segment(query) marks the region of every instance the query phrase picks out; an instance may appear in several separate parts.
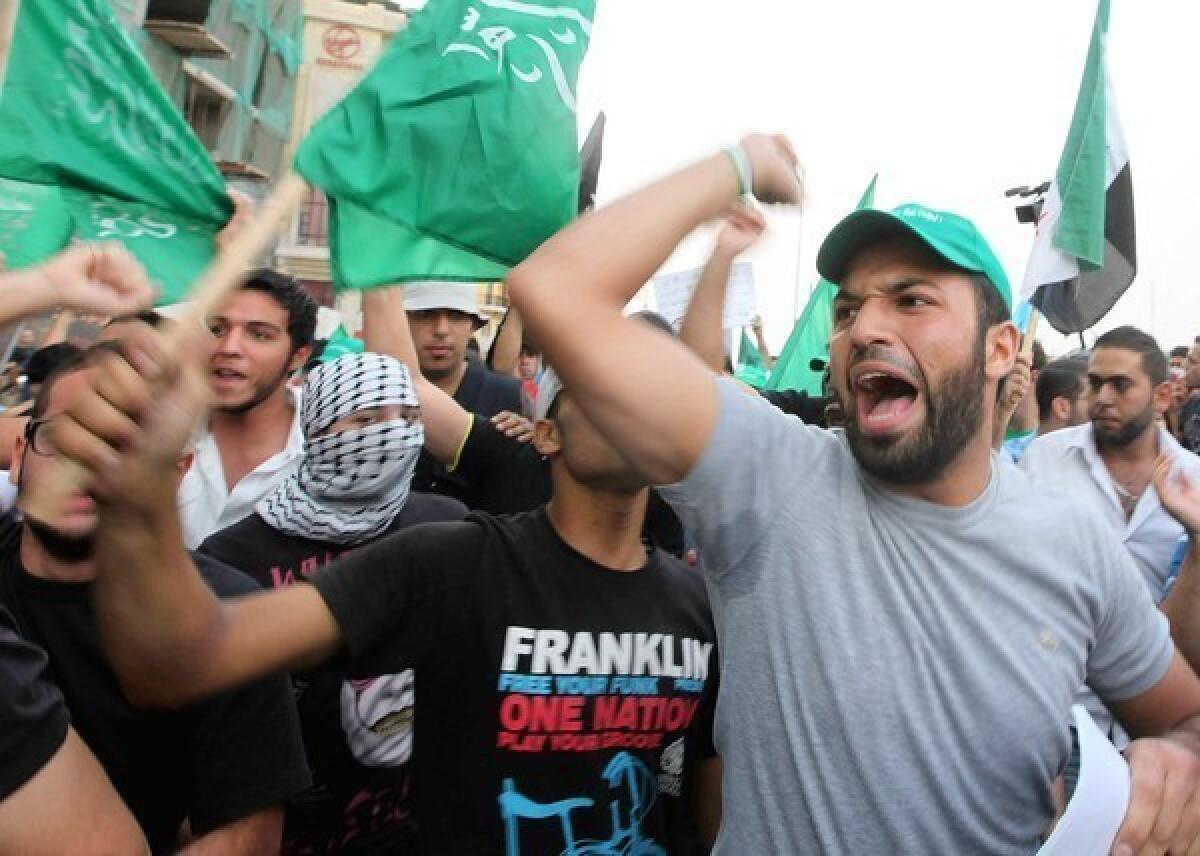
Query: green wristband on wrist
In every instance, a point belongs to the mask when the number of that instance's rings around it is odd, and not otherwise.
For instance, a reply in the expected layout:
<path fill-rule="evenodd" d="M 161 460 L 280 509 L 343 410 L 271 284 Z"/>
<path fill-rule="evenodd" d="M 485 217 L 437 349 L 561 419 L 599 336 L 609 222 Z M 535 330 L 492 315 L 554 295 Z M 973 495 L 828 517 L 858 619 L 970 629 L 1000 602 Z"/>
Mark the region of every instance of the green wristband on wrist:
<path fill-rule="evenodd" d="M 739 196 L 750 196 L 753 192 L 753 181 L 750 165 L 744 149 L 739 145 L 726 146 L 723 150 L 732 162 L 737 176 L 739 188 Z"/>

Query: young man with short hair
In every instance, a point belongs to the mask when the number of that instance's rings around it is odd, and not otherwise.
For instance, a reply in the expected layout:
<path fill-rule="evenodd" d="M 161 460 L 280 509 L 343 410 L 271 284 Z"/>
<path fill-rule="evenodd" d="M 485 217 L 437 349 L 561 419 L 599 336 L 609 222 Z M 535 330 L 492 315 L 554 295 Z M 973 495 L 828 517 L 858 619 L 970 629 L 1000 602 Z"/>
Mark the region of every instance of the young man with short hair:
<path fill-rule="evenodd" d="M 750 190 L 764 202 L 794 202 L 801 196 L 794 155 L 784 139 L 755 135 L 568 225 L 509 274 L 509 291 L 529 330 L 596 427 L 636 469 L 669 488 L 710 583 L 722 646 L 723 687 L 716 731 L 725 767 L 724 812 L 718 853 L 1031 853 L 1054 816 L 1053 782 L 1068 755 L 1070 704 L 1084 676 L 1138 735 L 1162 735 L 1131 743 L 1132 799 L 1116 845 L 1188 851 L 1200 828 L 1200 681 L 1174 649 L 1166 627 L 1116 538 L 1087 510 L 1034 489 L 1023 473 L 994 459 L 991 432 L 999 384 L 1015 364 L 1020 336 L 1009 319 L 1007 278 L 982 236 L 967 220 L 917 204 L 853 213 L 832 230 L 818 253 L 818 271 L 836 285 L 830 369 L 846 422 L 841 434 L 810 428 L 720 378 L 679 345 L 622 317 L 623 306 L 687 235 Z M 588 337 L 578 337 L 579 317 L 588 319 Z"/>
<path fill-rule="evenodd" d="M 420 373 L 468 412 L 478 414 L 486 421 L 500 412 L 522 413 L 521 382 L 516 378 L 491 371 L 479 361 L 467 359 L 467 347 L 474 334 L 487 320 L 479 308 L 475 285 L 431 282 L 406 284 L 403 288 L 404 305 L 415 346 Z M 427 454 L 421 454 L 413 483 L 415 490 L 437 493 L 467 502 L 470 490 L 465 482 Z"/>
<path fill-rule="evenodd" d="M 180 488 L 179 501 L 187 546 L 195 548 L 209 535 L 249 515 L 258 501 L 294 472 L 303 456 L 303 434 L 300 426 L 298 394 L 287 385 L 290 375 L 304 365 L 312 348 L 318 307 L 293 278 L 267 269 L 257 270 L 209 319 L 209 329 L 216 341 L 208 365 L 213 404 L 206 423 L 196 437 L 194 461 Z"/>
<path fill-rule="evenodd" d="M 464 522 L 416 526 L 357 550 L 314 575 L 313 585 L 298 585 L 224 604 L 204 590 L 180 541 L 174 507 L 164 500 L 163 471 L 183 443 L 197 402 L 188 393 L 189 368 L 177 364 L 149 337 L 128 346 L 131 359 L 148 352 L 163 372 L 140 375 L 130 362 L 111 357 L 95 380 L 93 398 L 75 407 L 76 421 L 62 429 L 60 442 L 91 469 L 118 443 L 121 472 L 91 470 L 102 522 L 96 539 L 105 567 L 96 601 L 123 679 L 136 698 L 170 704 L 216 691 L 280 667 L 309 667 L 340 653 L 354 678 L 409 673 L 415 690 L 412 759 L 419 853 L 455 854 L 580 852 L 586 850 L 694 853 L 696 843 L 688 797 L 704 830 L 711 834 L 719 817 L 719 764 L 708 736 L 718 657 L 703 581 L 693 569 L 643 542 L 641 532 L 648 494 L 645 478 L 607 443 L 566 392 L 547 382 L 539 391 L 536 448 L 552 461 L 553 497 L 544 508 L 513 516 L 470 515 Z M 112 407 L 130 421 L 111 422 Z"/>
<path fill-rule="evenodd" d="M 1039 375 L 1035 388 L 1039 419 L 1038 434 L 1041 435 L 1084 424 L 1088 421 L 1088 409 L 1087 360 L 1075 357 L 1066 357 L 1051 361 Z"/>

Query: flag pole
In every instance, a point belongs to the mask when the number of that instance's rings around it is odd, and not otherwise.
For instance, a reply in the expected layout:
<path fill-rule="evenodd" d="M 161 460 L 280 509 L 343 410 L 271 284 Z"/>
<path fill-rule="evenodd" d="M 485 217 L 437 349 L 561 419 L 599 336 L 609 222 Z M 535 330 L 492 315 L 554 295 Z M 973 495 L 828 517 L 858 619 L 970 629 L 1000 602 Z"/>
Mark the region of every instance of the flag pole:
<path fill-rule="evenodd" d="M 15 27 L 21 0 L 0 0 L 0 96 L 3 92 L 5 74 L 11 53 L 14 39 Z"/>
<path fill-rule="evenodd" d="M 210 314 L 243 283 L 253 264 L 302 200 L 308 186 L 300 176 L 289 170 L 281 179 L 272 193 L 263 203 L 254 221 L 218 253 L 214 261 L 196 283 L 189 309 L 182 318 L 174 334 L 168 333 L 164 340 L 164 348 L 177 352 L 189 341 L 195 328 L 202 325 Z M 63 461 L 64 468 L 42 482 L 31 484 L 30 495 L 21 503 L 24 511 L 42 519 L 53 520 L 74 493 L 86 484 L 86 471 L 75 462 Z"/>
<path fill-rule="evenodd" d="M 1022 341 L 1020 354 L 1027 357 L 1031 357 L 1037 329 L 1041 314 L 1037 307 L 1033 306 L 1030 311 L 1030 317 Z"/>

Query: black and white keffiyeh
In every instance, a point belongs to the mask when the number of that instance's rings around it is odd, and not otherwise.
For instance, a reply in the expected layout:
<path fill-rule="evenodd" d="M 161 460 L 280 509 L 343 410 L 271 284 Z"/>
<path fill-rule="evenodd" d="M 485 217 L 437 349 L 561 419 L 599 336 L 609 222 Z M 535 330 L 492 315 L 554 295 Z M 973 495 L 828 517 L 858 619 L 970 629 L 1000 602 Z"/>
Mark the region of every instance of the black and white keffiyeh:
<path fill-rule="evenodd" d="M 405 504 L 423 439 L 422 424 L 401 418 L 325 436 L 316 436 L 335 422 L 361 410 L 390 406 L 417 407 L 418 402 L 407 367 L 397 360 L 377 353 L 350 354 L 320 366 L 307 379 L 301 406 L 301 420 L 305 439 L 305 456 L 297 472 L 256 505 L 255 510 L 272 528 L 288 534 L 346 544 L 358 544 L 383 534 Z"/>

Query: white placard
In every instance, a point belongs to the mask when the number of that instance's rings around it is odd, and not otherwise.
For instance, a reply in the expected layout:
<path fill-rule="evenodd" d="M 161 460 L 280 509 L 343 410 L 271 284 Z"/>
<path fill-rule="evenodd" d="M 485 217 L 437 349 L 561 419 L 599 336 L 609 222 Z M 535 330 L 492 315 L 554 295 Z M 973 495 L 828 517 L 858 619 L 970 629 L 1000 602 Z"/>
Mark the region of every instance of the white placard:
<path fill-rule="evenodd" d="M 663 315 L 677 330 L 680 325 L 690 303 L 691 297 L 700 279 L 702 268 L 659 276 L 652 280 L 658 314 Z M 733 264 L 727 291 L 723 323 L 724 329 L 737 329 L 748 325 L 757 313 L 757 305 L 752 264 L 748 261 L 738 261 Z"/>

